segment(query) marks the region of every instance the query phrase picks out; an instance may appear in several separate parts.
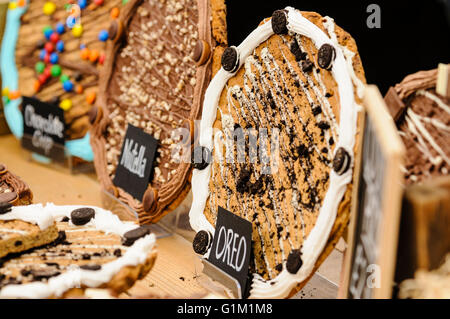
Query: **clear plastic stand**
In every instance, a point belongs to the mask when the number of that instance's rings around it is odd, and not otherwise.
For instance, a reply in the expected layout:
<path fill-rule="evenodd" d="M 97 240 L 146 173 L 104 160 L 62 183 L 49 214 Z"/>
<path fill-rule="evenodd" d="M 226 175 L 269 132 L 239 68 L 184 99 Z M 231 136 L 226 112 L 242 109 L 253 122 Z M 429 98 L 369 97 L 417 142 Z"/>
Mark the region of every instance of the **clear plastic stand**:
<path fill-rule="evenodd" d="M 171 212 L 161 219 L 160 223 L 162 223 L 167 227 L 173 232 L 181 236 L 188 241 L 192 243 L 195 236 L 195 231 L 191 228 L 189 218 L 189 213 L 192 203 L 192 192 L 190 191 L 184 200 L 178 206 L 175 210 Z"/>
<path fill-rule="evenodd" d="M 203 269 L 203 273 L 215 281 L 216 281 L 224 286 L 229 289 L 235 298 L 242 299 L 242 292 L 240 284 L 237 280 L 213 264 L 208 261 L 207 259 L 200 257 L 202 263 L 204 267 Z"/>
<path fill-rule="evenodd" d="M 138 216 L 137 212 L 133 210 L 130 206 L 124 203 L 105 190 L 101 191 L 103 207 L 109 210 L 118 216 L 122 220 L 127 221 L 131 221 L 138 222 Z M 149 225 L 150 229 L 155 235 L 158 239 L 167 237 L 172 235 L 172 231 L 163 223 L 159 222 L 160 223 Z"/>
<path fill-rule="evenodd" d="M 52 169 L 61 171 L 72 174 L 89 174 L 95 172 L 94 164 L 91 162 L 87 162 L 75 157 L 69 155 L 64 145 L 56 145 L 53 147 L 59 150 L 62 154 L 66 154 L 59 160 L 56 160 L 39 154 L 22 147 L 24 153 L 24 157 L 28 157 L 30 161 L 49 167 Z"/>

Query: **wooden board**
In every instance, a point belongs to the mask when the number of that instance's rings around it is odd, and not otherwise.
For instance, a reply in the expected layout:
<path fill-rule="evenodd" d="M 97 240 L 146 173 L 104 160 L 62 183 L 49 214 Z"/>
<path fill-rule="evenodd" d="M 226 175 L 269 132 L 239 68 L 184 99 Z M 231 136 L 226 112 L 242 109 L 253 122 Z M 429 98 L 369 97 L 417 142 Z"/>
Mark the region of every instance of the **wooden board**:
<path fill-rule="evenodd" d="M 342 298 L 390 298 L 394 273 L 403 178 L 401 167 L 403 162 L 404 148 L 396 129 L 395 125 L 387 110 L 382 97 L 376 86 L 370 85 L 366 87 L 363 101 L 366 112 L 360 175 L 356 212 L 353 212 L 349 228 L 348 247 L 344 263 L 342 284 L 338 296 Z"/>
<path fill-rule="evenodd" d="M 421 184 L 411 186 L 406 189 L 402 209 L 395 281 L 399 283 L 404 280 L 409 278 L 413 278 L 416 270 L 420 269 L 429 271 L 436 269 L 444 262 L 445 256 L 450 250 L 450 176 L 442 176 L 444 177 L 435 178 Z"/>
<path fill-rule="evenodd" d="M 166 222 L 172 224 L 177 224 L 182 236 L 175 234 L 157 241 L 158 249 L 158 256 L 154 267 L 148 275 L 125 294 L 121 294 L 119 298 L 129 298 L 146 297 L 157 298 L 170 297 L 189 298 L 206 296 L 216 298 L 225 298 L 224 290 L 219 286 L 214 284 L 209 278 L 202 274 L 202 265 L 192 249 L 192 233 L 187 228 L 187 213 L 189 209 L 189 195 L 187 200 L 180 205 L 179 209 L 168 215 Z M 103 207 L 102 194 L 95 174 L 70 174 L 69 169 L 57 169 L 31 161 L 29 152 L 21 149 L 20 142 L 11 135 L 0 136 L 0 162 L 5 164 L 14 172 L 23 178 L 30 186 L 34 194 L 34 202 L 51 202 L 62 205 L 68 204 L 93 205 Z M 293 298 L 334 298 L 336 294 L 336 282 L 342 258 L 340 252 L 336 250 L 323 264 L 307 286 Z M 109 294 L 104 293 L 97 295 L 103 298 Z"/>

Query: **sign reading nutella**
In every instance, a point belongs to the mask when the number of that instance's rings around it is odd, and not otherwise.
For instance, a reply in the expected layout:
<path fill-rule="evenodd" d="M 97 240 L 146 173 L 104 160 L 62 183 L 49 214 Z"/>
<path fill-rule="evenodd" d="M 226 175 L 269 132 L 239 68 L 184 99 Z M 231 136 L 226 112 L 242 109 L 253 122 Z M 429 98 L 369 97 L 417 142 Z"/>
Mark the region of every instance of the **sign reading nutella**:
<path fill-rule="evenodd" d="M 64 115 L 64 111 L 61 109 L 52 105 L 45 103 L 35 98 L 23 97 L 22 105 L 22 109 L 24 125 L 24 134 L 22 140 L 22 146 L 27 149 L 34 152 L 56 160 L 64 160 L 64 148 L 65 138 L 64 134 L 65 128 Z"/>
<path fill-rule="evenodd" d="M 156 153 L 158 141 L 150 135 L 146 133 L 141 129 L 129 124 L 128 125 L 125 136 L 120 157 L 115 176 L 113 180 L 114 185 L 120 187 L 137 199 L 141 200 L 148 186 L 153 168 L 153 163 Z"/>
<path fill-rule="evenodd" d="M 248 276 L 251 247 L 252 233 L 252 226 L 250 222 L 232 213 L 221 207 L 219 207 L 213 243 L 208 261 L 224 271 L 231 276 L 238 280 L 241 286 L 242 296 L 245 296 Z"/>

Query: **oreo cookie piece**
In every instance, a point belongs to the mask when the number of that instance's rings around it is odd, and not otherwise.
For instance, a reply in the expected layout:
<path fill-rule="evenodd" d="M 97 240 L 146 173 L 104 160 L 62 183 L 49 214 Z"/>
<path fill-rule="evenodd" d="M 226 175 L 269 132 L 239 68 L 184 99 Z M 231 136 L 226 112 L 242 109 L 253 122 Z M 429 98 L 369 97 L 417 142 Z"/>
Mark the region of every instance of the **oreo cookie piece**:
<path fill-rule="evenodd" d="M 292 250 L 289 255 L 286 264 L 286 268 L 290 274 L 296 274 L 302 265 L 301 253 L 299 249 L 294 249 L 296 250 Z"/>
<path fill-rule="evenodd" d="M 11 211 L 12 204 L 7 202 L 0 202 L 0 215 L 3 214 L 5 214 Z"/>
<path fill-rule="evenodd" d="M 288 33 L 287 24 L 287 18 L 285 10 L 277 10 L 273 12 L 271 21 L 272 29 L 275 34 L 281 35 L 286 34 Z"/>
<path fill-rule="evenodd" d="M 131 246 L 137 240 L 151 233 L 150 227 L 148 226 L 142 226 L 135 229 L 129 231 L 124 234 L 122 240 L 122 244 L 125 246 Z"/>
<path fill-rule="evenodd" d="M 32 276 L 34 281 L 43 281 L 41 280 L 46 279 L 59 275 L 60 273 L 61 272 L 55 269 L 47 268 L 43 268 L 45 269 L 33 269 L 29 272 Z"/>
<path fill-rule="evenodd" d="M 212 241 L 212 236 L 208 231 L 202 230 L 196 234 L 194 239 L 193 242 L 193 249 L 195 253 L 202 255 L 204 255 L 208 250 L 211 245 Z"/>
<path fill-rule="evenodd" d="M 304 60 L 306 61 L 302 61 L 301 66 L 302 66 L 302 70 L 305 72 L 311 72 L 312 70 L 314 65 L 312 61 L 308 60 Z"/>
<path fill-rule="evenodd" d="M 233 46 L 226 48 L 222 56 L 221 63 L 224 70 L 231 73 L 235 72 L 238 69 L 239 65 L 239 54 L 237 48 Z"/>
<path fill-rule="evenodd" d="M 331 45 L 326 43 L 321 46 L 318 52 L 318 56 L 317 61 L 318 65 L 323 69 L 330 69 L 333 62 L 336 56 L 336 52 L 335 48 Z"/>
<path fill-rule="evenodd" d="M 339 175 L 343 174 L 349 169 L 351 160 L 350 161 L 350 156 L 348 153 L 344 148 L 340 147 L 337 151 L 333 160 L 333 168 L 335 172 Z"/>
<path fill-rule="evenodd" d="M 75 210 L 71 212 L 71 220 L 73 224 L 79 226 L 87 224 L 95 215 L 95 210 L 91 208 L 87 207 L 82 207 L 84 208 L 75 209 Z"/>
<path fill-rule="evenodd" d="M 80 265 L 80 269 L 93 271 L 97 271 L 101 269 L 102 268 L 101 265 L 95 264 L 86 264 L 81 266 Z"/>
<path fill-rule="evenodd" d="M 211 151 L 207 148 L 203 146 L 199 146 L 194 149 L 194 150 L 191 157 L 191 163 L 194 169 L 204 170 L 209 164 L 210 163 L 212 158 Z"/>

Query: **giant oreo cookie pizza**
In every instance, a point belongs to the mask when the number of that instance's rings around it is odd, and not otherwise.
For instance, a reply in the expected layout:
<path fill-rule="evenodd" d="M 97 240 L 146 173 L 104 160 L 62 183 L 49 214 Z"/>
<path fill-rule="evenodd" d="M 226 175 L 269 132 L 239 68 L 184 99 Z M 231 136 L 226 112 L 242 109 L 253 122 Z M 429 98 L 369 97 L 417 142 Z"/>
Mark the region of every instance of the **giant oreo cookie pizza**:
<path fill-rule="evenodd" d="M 28 221 L 40 226 L 42 232 L 56 226 L 58 231 L 56 240 L 41 246 L 17 253 L 8 254 L 0 259 L 0 298 L 60 298 L 82 296 L 86 288 L 106 288 L 116 294 L 126 291 L 138 280 L 143 278 L 152 268 L 156 258 L 155 237 L 147 227 L 139 227 L 135 224 L 130 222 L 123 222 L 115 215 L 108 211 L 98 207 L 64 206 L 35 204 L 27 206 L 15 206 L 0 214 L 0 220 L 15 222 Z"/>
<path fill-rule="evenodd" d="M 215 60 L 221 44 L 226 44 L 225 9 L 223 1 L 189 0 L 178 1 L 172 0 L 163 2 L 154 0 L 147 1 L 131 0 L 121 14 L 118 20 L 111 24 L 109 31 L 111 40 L 108 44 L 107 60 L 101 75 L 100 92 L 93 126 L 91 144 L 95 154 L 94 164 L 102 187 L 135 210 L 141 223 L 154 223 L 179 204 L 187 194 L 190 188 L 191 167 L 189 159 L 185 160 L 173 148 L 178 143 L 172 133 L 179 128 L 185 128 L 188 132 L 187 141 L 190 145 L 194 140 L 194 121 L 199 118 L 203 94 L 211 77 L 216 62 L 218 70 L 221 58 Z M 127 190 L 114 184 L 125 134 L 130 125 L 138 128 L 158 141 L 157 152 L 148 184 L 143 196 L 134 196 Z"/>
<path fill-rule="evenodd" d="M 290 7 L 274 12 L 272 18 L 264 20 L 239 46 L 227 48 L 222 57 L 222 67 L 212 80 L 205 94 L 198 147 L 194 151 L 205 156 L 195 160 L 192 180 L 193 202 L 190 212 L 190 224 L 197 233 L 193 245 L 196 252 L 208 258 L 220 206 L 252 223 L 252 255 L 249 268 L 249 298 L 283 298 L 291 295 L 303 286 L 330 252 L 344 231 L 349 221 L 355 158 L 360 148 L 357 137 L 361 127 L 360 105 L 365 82 L 364 73 L 355 42 L 351 36 L 335 24 L 332 18 L 321 16 L 314 12 L 303 12 Z M 243 144 L 235 143 L 240 137 Z"/>

